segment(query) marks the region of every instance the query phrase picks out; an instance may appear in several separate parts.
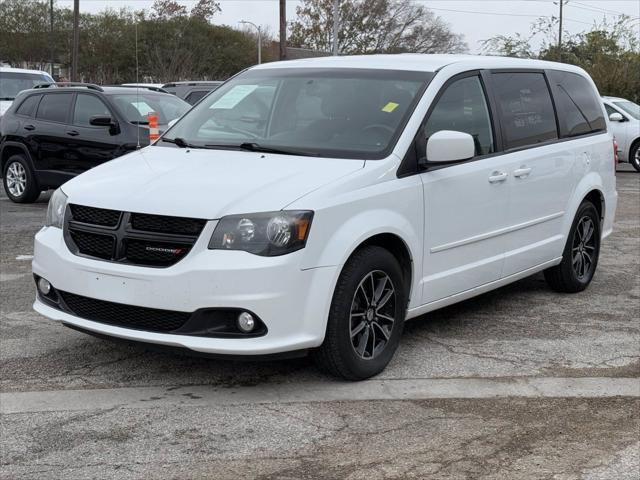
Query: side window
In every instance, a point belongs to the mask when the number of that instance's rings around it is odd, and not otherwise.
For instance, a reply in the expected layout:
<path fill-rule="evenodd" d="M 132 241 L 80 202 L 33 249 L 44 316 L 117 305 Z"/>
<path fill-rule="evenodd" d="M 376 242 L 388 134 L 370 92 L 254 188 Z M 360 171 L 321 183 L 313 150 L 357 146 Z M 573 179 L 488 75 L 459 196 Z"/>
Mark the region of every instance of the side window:
<path fill-rule="evenodd" d="M 193 91 L 189 93 L 185 99 L 185 101 L 191 105 L 193 105 L 199 101 L 210 92 L 206 90 L 201 90 L 199 91 Z"/>
<path fill-rule="evenodd" d="M 33 117 L 39 101 L 40 101 L 41 95 L 31 95 L 24 100 L 17 110 L 15 114 Z"/>
<path fill-rule="evenodd" d="M 38 107 L 37 114 L 37 118 L 41 120 L 45 120 L 57 122 L 64 122 L 66 121 L 70 103 L 71 103 L 73 95 L 72 93 L 64 93 L 62 94 L 48 94 L 44 95 Z"/>
<path fill-rule="evenodd" d="M 607 116 L 609 116 L 614 113 L 621 113 L 609 105 L 608 104 L 604 104 L 606 110 Z"/>
<path fill-rule="evenodd" d="M 496 96 L 498 109 L 501 119 L 502 131 L 506 149 L 522 147 L 558 138 L 556 122 L 553 105 L 547 84 L 542 73 L 496 73 L 492 74 L 492 80 Z"/>
<path fill-rule="evenodd" d="M 552 70 L 548 72 L 550 82 L 554 88 L 554 96 L 560 122 L 560 132 L 562 137 L 570 137 L 605 130 L 606 126 L 600 101 L 590 83 L 583 77 L 574 73 Z"/>
<path fill-rule="evenodd" d="M 109 110 L 103 102 L 99 98 L 94 95 L 88 94 L 78 94 L 74 108 L 73 119 L 73 124 L 80 126 L 90 126 L 89 120 L 93 116 L 101 115 L 102 116 L 110 116 L 111 114 Z"/>
<path fill-rule="evenodd" d="M 437 102 L 424 126 L 420 140 L 426 139 L 436 132 L 443 130 L 453 130 L 470 134 L 474 139 L 476 150 L 476 155 L 484 155 L 495 151 L 490 115 L 482 85 L 478 76 L 473 76 L 458 80 L 449 85 Z M 421 147 L 420 151 L 425 151 Z"/>

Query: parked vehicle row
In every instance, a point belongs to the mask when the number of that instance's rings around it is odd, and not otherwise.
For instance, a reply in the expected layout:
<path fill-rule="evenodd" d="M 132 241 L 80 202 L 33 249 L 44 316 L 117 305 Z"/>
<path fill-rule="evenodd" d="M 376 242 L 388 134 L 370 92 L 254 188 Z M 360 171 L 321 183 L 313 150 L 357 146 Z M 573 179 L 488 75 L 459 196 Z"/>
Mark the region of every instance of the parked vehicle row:
<path fill-rule="evenodd" d="M 34 308 L 43 315 L 82 331 L 218 355 L 265 356 L 311 353 L 323 369 L 349 380 L 365 379 L 382 371 L 398 349 L 404 321 L 542 271 L 553 290 L 578 293 L 588 286 L 596 272 L 601 241 L 611 233 L 617 200 L 612 129 L 594 83 L 581 68 L 557 63 L 494 57 L 437 55 L 382 55 L 314 59 L 264 64 L 243 72 L 197 103 L 151 146 L 101 165 L 64 184 L 51 196 L 46 226 L 36 235 L 33 268 L 38 292 Z"/>
<path fill-rule="evenodd" d="M 101 87 L 90 84 L 66 84 L 43 85 L 51 87 L 58 85 L 64 88 L 34 88 L 22 91 L 0 121 L 0 163 L 5 191 L 12 201 L 22 203 L 34 202 L 42 191 L 60 186 L 69 179 L 93 167 L 149 144 L 148 112 L 157 112 L 160 131 L 166 129 L 169 122 L 183 115 L 190 107 L 186 102 L 172 95 L 143 89 L 138 90 L 124 87 Z"/>

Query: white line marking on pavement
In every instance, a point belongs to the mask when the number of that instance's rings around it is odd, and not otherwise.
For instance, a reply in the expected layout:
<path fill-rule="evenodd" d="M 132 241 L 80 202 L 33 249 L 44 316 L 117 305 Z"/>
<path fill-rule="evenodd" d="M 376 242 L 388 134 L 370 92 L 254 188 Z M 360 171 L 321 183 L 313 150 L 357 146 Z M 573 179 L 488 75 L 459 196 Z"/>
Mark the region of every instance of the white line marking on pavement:
<path fill-rule="evenodd" d="M 514 377 L 516 378 L 407 379 L 372 380 L 356 383 L 337 382 L 333 381 L 290 384 L 266 384 L 262 386 L 229 388 L 217 386 L 138 387 L 106 389 L 17 392 L 0 394 L 0 413 L 5 414 L 44 412 L 96 410 L 119 407 L 130 408 L 155 408 L 179 405 L 184 406 L 204 406 L 273 403 L 291 403 L 382 400 L 477 399 L 515 397 L 538 398 L 598 398 L 622 396 L 629 397 L 640 397 L 640 378 L 601 378 Z"/>
<path fill-rule="evenodd" d="M 28 261 L 33 259 L 35 257 L 32 255 L 18 255 L 16 258 L 16 260 L 21 261 Z"/>

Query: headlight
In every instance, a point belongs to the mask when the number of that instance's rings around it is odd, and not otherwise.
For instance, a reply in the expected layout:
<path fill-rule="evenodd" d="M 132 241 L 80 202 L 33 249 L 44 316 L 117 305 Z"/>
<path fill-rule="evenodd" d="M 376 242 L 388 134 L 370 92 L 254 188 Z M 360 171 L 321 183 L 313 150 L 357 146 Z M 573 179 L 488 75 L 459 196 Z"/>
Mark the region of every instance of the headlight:
<path fill-rule="evenodd" d="M 48 206 L 45 225 L 59 228 L 63 228 L 63 223 L 64 215 L 67 203 L 67 197 L 59 187 L 52 195 L 49 201 Z"/>
<path fill-rule="evenodd" d="M 304 248 L 308 236 L 313 215 L 313 211 L 279 211 L 274 212 L 234 215 L 223 217 L 218 223 L 209 244 L 209 249 L 234 250 L 240 250 L 262 256 L 276 256 L 286 254 Z"/>

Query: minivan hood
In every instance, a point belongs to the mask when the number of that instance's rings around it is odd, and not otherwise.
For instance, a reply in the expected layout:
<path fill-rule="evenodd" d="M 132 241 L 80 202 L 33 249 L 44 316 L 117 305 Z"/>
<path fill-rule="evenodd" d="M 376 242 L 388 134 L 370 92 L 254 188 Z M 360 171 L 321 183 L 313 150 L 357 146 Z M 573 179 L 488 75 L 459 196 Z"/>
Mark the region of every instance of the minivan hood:
<path fill-rule="evenodd" d="M 64 184 L 61 188 L 68 196 L 71 203 L 116 210 L 211 219 L 216 219 L 225 215 L 280 210 L 302 196 L 339 178 L 363 168 L 365 160 L 353 160 L 307 157 L 224 150 L 183 149 L 168 147 L 151 146 L 116 159 L 90 170 Z"/>

